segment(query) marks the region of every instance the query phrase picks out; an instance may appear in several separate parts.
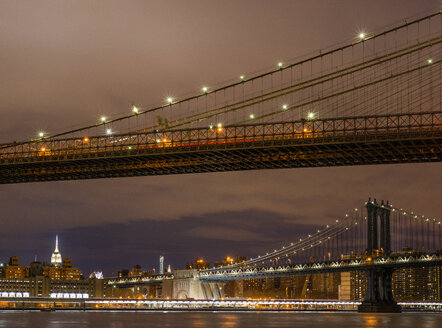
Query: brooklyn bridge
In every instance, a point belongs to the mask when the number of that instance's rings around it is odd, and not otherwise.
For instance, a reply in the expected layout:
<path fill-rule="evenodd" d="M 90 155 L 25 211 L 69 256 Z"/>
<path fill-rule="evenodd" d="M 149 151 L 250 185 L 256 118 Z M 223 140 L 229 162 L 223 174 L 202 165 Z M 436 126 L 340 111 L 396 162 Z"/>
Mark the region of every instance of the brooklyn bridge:
<path fill-rule="evenodd" d="M 199 93 L 183 99 L 168 98 L 156 107 L 146 108 L 134 103 L 127 115 L 115 118 L 102 116 L 97 123 L 67 131 L 41 131 L 38 135 L 18 141 L 7 141 L 0 145 L 0 183 L 9 184 L 33 182 L 267 169 L 437 162 L 442 161 L 441 56 L 441 13 L 439 12 L 372 35 L 363 33 L 353 42 L 292 63 L 278 62 L 273 70 L 254 76 L 241 75 L 236 82 L 214 89 L 205 86 Z M 111 283 L 116 286 L 142 284 L 179 280 L 188 287 L 181 290 L 181 296 L 191 297 L 190 281 L 195 281 L 198 297 L 216 297 L 218 285 L 229 280 L 330 272 L 361 271 L 367 275 L 367 295 L 358 309 L 363 312 L 398 312 L 402 309 L 393 298 L 391 286 L 393 270 L 406 267 L 442 266 L 441 221 L 422 216 L 383 201 L 369 199 L 364 205 L 302 239 L 242 262 L 223 267 L 199 271 L 188 277 L 160 276 L 130 280 L 116 280 Z"/>

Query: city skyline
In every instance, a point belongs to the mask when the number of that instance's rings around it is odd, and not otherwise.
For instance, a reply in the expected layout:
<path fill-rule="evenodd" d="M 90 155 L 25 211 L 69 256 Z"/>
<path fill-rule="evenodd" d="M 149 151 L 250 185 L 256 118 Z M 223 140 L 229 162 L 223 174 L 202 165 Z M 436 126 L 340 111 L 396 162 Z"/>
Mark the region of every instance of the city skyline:
<path fill-rule="evenodd" d="M 114 28 L 111 12 L 121 7 L 113 1 L 111 10 L 92 4 L 89 15 L 62 7 L 55 9 L 40 5 L 35 8 L 18 8 L 4 3 L 0 15 L 4 28 L 0 35 L 5 44 L 1 59 L 9 64 L 3 67 L 0 83 L 6 87 L 0 91 L 3 119 L 0 123 L 1 142 L 34 137 L 39 130 L 51 132 L 97 120 L 103 115 L 113 116 L 130 111 L 132 102 L 146 105 L 158 102 L 170 94 L 176 97 L 247 74 L 337 43 L 348 42 L 357 37 L 359 30 L 379 30 L 393 22 L 438 8 L 438 1 L 407 2 L 393 1 L 386 4 L 380 1 L 353 5 L 303 2 L 296 6 L 288 0 L 275 7 L 263 2 L 253 2 L 254 8 L 249 12 L 251 2 L 244 1 L 238 8 L 232 1 L 214 10 L 194 3 L 195 12 L 179 3 L 131 8 L 121 12 L 125 28 Z M 360 206 L 369 197 L 385 198 L 400 206 L 411 204 L 415 212 L 438 218 L 438 202 L 442 197 L 440 163 L 399 165 L 219 173 L 196 175 L 10 185 L 3 185 L 0 191 L 0 205 L 7 214 L 2 219 L 0 257 L 5 259 L 14 254 L 26 263 L 49 247 L 52 234 L 64 235 L 63 250 L 85 273 L 101 269 L 109 276 L 124 268 L 139 264 L 146 268 L 157 266 L 158 256 L 164 253 L 166 262 L 181 268 L 198 255 L 213 262 L 228 255 L 252 256 L 292 241 Z M 155 21 L 155 13 L 166 13 L 171 17 L 165 22 Z M 150 42 L 142 35 L 159 25 L 159 36 L 149 34 Z M 321 9 L 322 19 L 312 21 L 309 15 Z M 261 22 L 269 21 L 273 28 L 270 33 Z M 226 26 L 237 29 L 236 33 L 225 33 Z M 32 61 L 27 60 L 25 53 L 36 54 Z M 211 41 L 214 34 L 219 43 L 216 48 Z M 34 23 L 41 27 L 37 34 L 32 28 Z M 149 19 L 142 19 L 137 12 L 143 12 Z M 307 25 L 311 34 L 304 36 Z M 109 15 L 104 18 L 100 15 L 103 11 Z M 223 50 L 228 43 L 231 50 Z"/>

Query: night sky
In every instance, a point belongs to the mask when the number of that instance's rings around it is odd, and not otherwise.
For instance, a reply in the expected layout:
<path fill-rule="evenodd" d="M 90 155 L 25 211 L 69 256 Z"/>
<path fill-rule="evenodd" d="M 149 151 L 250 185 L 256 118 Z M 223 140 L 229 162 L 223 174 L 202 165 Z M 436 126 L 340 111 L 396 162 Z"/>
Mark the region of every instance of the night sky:
<path fill-rule="evenodd" d="M 202 1 L 13 1 L 1 0 L 0 5 L 0 142 L 33 138 L 39 130 L 55 132 L 96 122 L 102 114 L 113 117 L 129 113 L 132 101 L 147 106 L 160 102 L 168 95 L 181 96 L 198 92 L 203 85 L 218 86 L 245 73 L 249 76 L 255 71 L 273 68 L 279 60 L 286 61 L 337 44 L 352 42 L 360 29 L 379 30 L 410 17 L 440 10 L 440 0 L 313 1 L 309 0 L 266 1 L 262 0 Z M 441 217 L 442 181 L 442 164 L 424 164 L 275 170 L 43 183 L 0 185 L 0 261 L 6 262 L 10 256 L 19 256 L 21 264 L 27 265 L 36 255 L 40 261 L 49 261 L 54 246 L 55 234 L 59 234 L 61 255 L 69 258 L 87 275 L 93 270 L 103 270 L 106 276 L 115 275 L 118 270 L 140 264 L 145 269 L 157 267 L 159 254 L 165 255 L 165 262 L 178 269 L 199 255 L 212 262 L 228 255 L 253 256 L 294 240 L 362 205 L 369 196 L 389 200 L 393 205 L 406 208 L 430 217 Z"/>

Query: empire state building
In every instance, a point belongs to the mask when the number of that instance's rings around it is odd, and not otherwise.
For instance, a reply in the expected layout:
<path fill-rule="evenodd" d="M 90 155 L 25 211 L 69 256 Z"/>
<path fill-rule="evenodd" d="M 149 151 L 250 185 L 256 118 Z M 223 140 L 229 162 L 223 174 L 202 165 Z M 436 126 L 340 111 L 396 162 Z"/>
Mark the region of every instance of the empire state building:
<path fill-rule="evenodd" d="M 51 265 L 55 267 L 61 267 L 62 265 L 62 259 L 60 251 L 59 253 L 58 244 L 58 235 L 56 235 L 56 240 L 55 249 L 51 257 Z"/>

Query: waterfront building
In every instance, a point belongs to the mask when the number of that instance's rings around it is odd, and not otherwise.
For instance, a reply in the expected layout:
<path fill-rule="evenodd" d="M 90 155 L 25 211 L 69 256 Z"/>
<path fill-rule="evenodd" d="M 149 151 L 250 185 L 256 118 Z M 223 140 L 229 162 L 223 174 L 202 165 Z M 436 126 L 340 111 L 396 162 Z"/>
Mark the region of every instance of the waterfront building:
<path fill-rule="evenodd" d="M 129 276 L 129 270 L 125 269 L 123 269 L 119 271 L 117 275 L 119 279 L 128 278 Z"/>
<path fill-rule="evenodd" d="M 209 269 L 210 267 L 210 262 L 205 261 L 201 258 L 197 258 L 194 262 L 187 263 L 186 268 L 187 269 L 196 269 L 200 270 Z"/>
<path fill-rule="evenodd" d="M 442 267 L 429 267 L 405 268 L 398 270 L 393 273 L 392 281 L 393 293 L 395 299 L 403 301 L 419 300 L 420 301 L 440 301 L 442 294 Z"/>
<path fill-rule="evenodd" d="M 19 293 L 24 297 L 48 297 L 52 295 L 58 295 L 58 297 L 67 297 L 64 295 L 68 295 L 71 297 L 76 297 L 81 294 L 81 298 L 98 297 L 105 297 L 106 293 L 106 286 L 103 279 L 92 279 L 79 281 L 59 280 L 52 280 L 47 277 L 41 276 L 19 279 L 14 279 L 0 278 L 0 295 L 4 295 L 7 297 Z"/>
<path fill-rule="evenodd" d="M 52 280 L 80 280 L 82 276 L 81 272 L 78 268 L 66 267 L 65 266 L 61 267 L 56 267 L 50 266 L 48 267 L 43 267 L 43 275 L 47 277 Z"/>
<path fill-rule="evenodd" d="M 216 261 L 214 265 L 215 267 L 219 267 L 226 266 L 232 264 L 243 262 L 247 260 L 247 257 L 243 256 L 239 256 L 233 257 L 228 256 L 222 261 Z"/>
<path fill-rule="evenodd" d="M 143 271 L 141 266 L 139 265 L 135 265 L 128 273 L 128 277 L 131 278 L 142 277 L 143 275 Z"/>
<path fill-rule="evenodd" d="M 15 256 L 14 256 L 10 258 L 9 263 L 4 269 L 4 277 L 10 279 L 23 279 L 27 277 L 29 268 L 26 266 L 20 266 L 19 263 L 19 258 Z"/>

